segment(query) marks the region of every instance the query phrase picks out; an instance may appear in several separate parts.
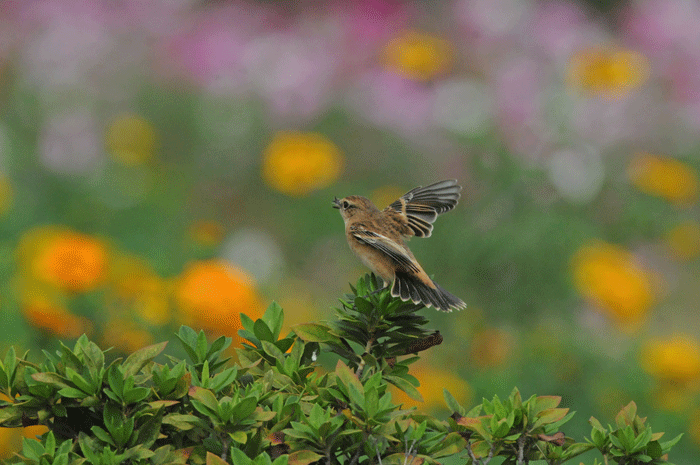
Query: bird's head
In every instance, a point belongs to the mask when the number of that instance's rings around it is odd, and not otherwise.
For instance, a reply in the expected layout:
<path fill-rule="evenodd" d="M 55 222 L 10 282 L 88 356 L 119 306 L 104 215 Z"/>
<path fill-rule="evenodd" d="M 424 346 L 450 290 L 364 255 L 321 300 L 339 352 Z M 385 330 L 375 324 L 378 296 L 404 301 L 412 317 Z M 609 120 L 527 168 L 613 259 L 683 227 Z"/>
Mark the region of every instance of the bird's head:
<path fill-rule="evenodd" d="M 340 199 L 335 197 L 333 201 L 333 208 L 339 209 L 341 215 L 346 222 L 351 218 L 359 214 L 369 214 L 378 211 L 376 207 L 372 204 L 370 200 L 364 197 L 358 196 L 350 196 Z"/>

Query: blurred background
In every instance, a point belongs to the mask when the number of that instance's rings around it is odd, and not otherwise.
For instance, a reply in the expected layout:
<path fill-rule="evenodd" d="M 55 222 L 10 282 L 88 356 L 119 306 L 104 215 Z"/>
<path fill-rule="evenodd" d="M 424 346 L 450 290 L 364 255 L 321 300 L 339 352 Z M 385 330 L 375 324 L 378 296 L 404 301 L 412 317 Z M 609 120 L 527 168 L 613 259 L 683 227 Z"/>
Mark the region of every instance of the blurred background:
<path fill-rule="evenodd" d="M 413 239 L 410 247 L 434 280 L 467 302 L 468 310 L 451 314 L 422 310 L 446 339 L 413 366 L 426 402 L 418 404 L 396 393 L 400 402 L 443 415 L 442 386 L 467 406 L 518 387 L 524 395 L 563 395 L 563 405 L 579 412 L 565 431 L 578 439 L 591 432 L 586 420 L 593 414 L 605 424 L 624 405 L 634 399 L 655 430 L 685 434 L 673 462 L 693 464 L 700 450 L 700 210 L 698 203 L 700 156 L 700 5 L 686 0 L 611 1 L 513 0 L 196 1 L 192 0 L 51 1 L 5 0 L 0 11 L 0 353 L 12 345 L 36 358 L 84 333 L 117 356 L 172 336 L 181 323 L 236 338 L 240 311 L 256 319 L 273 299 L 285 309 L 286 326 L 332 317 L 337 300 L 366 270 L 346 246 L 341 217 L 331 206 L 333 196 L 365 195 L 382 208 L 413 187 L 456 177 L 464 187 L 458 207 L 438 220 L 430 240 Z M 41 429 L 0 430 L 0 454 L 6 456 Z"/>

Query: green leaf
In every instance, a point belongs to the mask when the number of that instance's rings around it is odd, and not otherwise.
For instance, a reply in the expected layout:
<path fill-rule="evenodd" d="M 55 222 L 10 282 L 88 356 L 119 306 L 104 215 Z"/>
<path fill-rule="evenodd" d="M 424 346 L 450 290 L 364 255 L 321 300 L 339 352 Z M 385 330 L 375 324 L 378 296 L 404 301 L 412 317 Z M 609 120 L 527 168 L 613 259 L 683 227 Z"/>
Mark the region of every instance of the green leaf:
<path fill-rule="evenodd" d="M 252 465 L 252 460 L 241 450 L 235 447 L 231 447 L 231 459 L 233 464 L 240 465 Z M 213 462 L 212 461 L 212 465 L 218 465 Z M 206 465 L 210 465 L 208 461 Z M 208 457 L 210 453 L 208 453 Z"/>
<path fill-rule="evenodd" d="M 279 362 L 280 366 L 284 366 L 284 355 L 275 344 L 266 340 L 261 340 L 262 348 L 266 353 L 274 358 Z"/>
<path fill-rule="evenodd" d="M 62 388 L 64 389 L 60 389 L 57 393 L 60 395 L 64 397 L 73 398 L 84 398 L 88 396 L 89 395 L 80 390 L 73 388 Z"/>
<path fill-rule="evenodd" d="M 289 454 L 288 465 L 309 465 L 319 461 L 324 457 L 319 454 L 309 450 L 298 450 Z"/>
<path fill-rule="evenodd" d="M 320 343 L 327 342 L 338 344 L 342 344 L 340 338 L 332 334 L 331 333 L 332 329 L 325 325 L 314 323 L 307 323 L 303 324 L 299 324 L 292 327 L 295 334 L 300 338 L 306 342 L 316 342 Z"/>
<path fill-rule="evenodd" d="M 277 302 L 273 301 L 268 307 L 264 314 L 263 313 L 262 319 L 266 324 L 272 333 L 272 340 L 275 341 L 278 339 L 283 325 L 284 317 L 283 312 L 281 306 Z"/>
<path fill-rule="evenodd" d="M 234 441 L 240 444 L 244 444 L 246 443 L 248 439 L 246 433 L 242 431 L 234 431 L 236 432 L 229 433 L 229 435 L 233 441 Z"/>
<path fill-rule="evenodd" d="M 463 451 L 467 443 L 467 441 L 457 432 L 451 432 L 445 436 L 445 438 L 438 442 L 428 449 L 428 455 L 434 458 L 444 457 L 457 454 Z"/>
<path fill-rule="evenodd" d="M 235 405 L 233 410 L 232 417 L 236 422 L 243 420 L 250 416 L 255 410 L 257 406 L 257 399 L 251 396 L 245 398 Z"/>
<path fill-rule="evenodd" d="M 664 453 L 662 448 L 658 441 L 652 441 L 648 443 L 646 451 L 647 454 L 654 459 L 656 459 L 660 458 L 663 454 Z"/>
<path fill-rule="evenodd" d="M 386 376 L 385 379 L 408 395 L 410 398 L 419 402 L 423 402 L 424 400 L 422 396 L 418 390 L 410 383 L 406 380 L 397 376 Z"/>
<path fill-rule="evenodd" d="M 107 402 L 104 407 L 103 412 L 103 422 L 107 428 L 108 432 L 114 436 L 117 433 L 113 432 L 118 428 L 119 428 L 121 424 L 124 417 L 123 413 L 117 404 L 112 402 Z"/>
<path fill-rule="evenodd" d="M 227 462 L 218 456 L 208 451 L 206 455 L 206 460 L 205 465 L 227 465 Z M 247 462 L 239 461 L 234 460 L 234 463 L 240 463 L 244 465 L 248 464 L 252 464 L 251 460 L 241 452 L 247 460 Z M 232 449 L 232 458 L 234 455 Z"/>
<path fill-rule="evenodd" d="M 535 400 L 535 413 L 538 413 L 544 410 L 552 409 L 556 407 L 560 404 L 561 400 L 561 396 L 538 396 Z"/>
<path fill-rule="evenodd" d="M 632 425 L 633 422 L 636 415 L 637 409 L 636 402 L 632 401 L 620 410 L 615 419 L 616 423 L 619 428 L 623 428 L 628 425 Z"/>
<path fill-rule="evenodd" d="M 138 403 L 146 399 L 150 395 L 151 391 L 150 389 L 143 387 L 136 387 L 128 390 L 124 395 L 124 401 L 127 405 L 132 404 Z"/>
<path fill-rule="evenodd" d="M 450 411 L 458 413 L 460 416 L 464 416 L 466 412 L 464 407 L 460 405 L 447 389 L 443 388 L 443 395 L 446 403 Z"/>
<path fill-rule="evenodd" d="M 137 433 L 137 439 L 136 443 L 141 445 L 146 448 L 151 448 L 157 439 L 160 432 L 162 421 L 165 411 L 165 409 L 161 409 L 154 415 L 150 416 L 144 423 L 139 426 Z"/>
<path fill-rule="evenodd" d="M 683 433 L 680 434 L 674 438 L 668 441 L 659 443 L 664 453 L 666 453 L 674 446 L 678 443 L 683 436 Z"/>
<path fill-rule="evenodd" d="M 271 343 L 275 342 L 276 338 L 275 340 L 270 329 L 267 325 L 262 319 L 257 319 L 254 324 L 254 333 L 257 338 L 261 341 L 266 341 Z"/>
<path fill-rule="evenodd" d="M 597 419 L 591 416 L 589 419 L 589 422 L 594 429 L 600 431 L 604 433 L 608 432 L 607 431 Z"/>
<path fill-rule="evenodd" d="M 199 387 L 193 387 L 190 394 L 190 397 L 205 406 L 213 412 L 218 412 L 218 402 L 214 394 L 210 390 Z"/>
<path fill-rule="evenodd" d="M 537 416 L 537 419 L 533 425 L 533 428 L 536 428 L 540 426 L 560 421 L 566 416 L 569 410 L 568 408 L 550 408 L 540 412 Z"/>
<path fill-rule="evenodd" d="M 51 372 L 41 372 L 39 373 L 35 373 L 31 375 L 31 378 L 38 382 L 43 383 L 50 385 L 59 389 L 63 388 L 67 388 L 71 387 L 68 383 L 68 379 L 55 373 Z"/>
<path fill-rule="evenodd" d="M 136 375 L 145 365 L 163 351 L 167 344 L 168 341 L 148 346 L 137 351 L 131 354 L 122 365 L 122 370 L 125 378 Z"/>
<path fill-rule="evenodd" d="M 44 438 L 44 447 L 45 453 L 51 456 L 53 456 L 55 452 L 56 448 L 55 436 L 54 436 L 52 431 L 49 431 Z"/>
<path fill-rule="evenodd" d="M 244 313 L 240 313 L 239 315 L 240 317 L 241 323 L 244 329 L 253 335 L 254 331 L 254 322 L 248 315 Z"/>
<path fill-rule="evenodd" d="M 350 387 L 351 385 L 357 394 L 362 398 L 364 397 L 364 390 L 363 386 L 357 378 L 355 374 L 350 368 L 345 365 L 342 360 L 338 360 L 335 372 L 338 379 L 346 388 L 348 396 L 350 393 Z M 362 401 L 360 401 L 359 405 L 362 405 Z"/>
<path fill-rule="evenodd" d="M 110 434 L 102 428 L 98 426 L 91 426 L 91 430 L 94 436 L 100 440 L 109 444 L 116 446 L 115 442 Z"/>
<path fill-rule="evenodd" d="M 173 414 L 168 414 L 163 417 L 162 423 L 171 425 L 180 430 L 185 431 L 193 428 L 200 423 L 200 418 L 194 415 L 186 414 L 171 413 Z"/>
<path fill-rule="evenodd" d="M 206 360 L 207 348 L 208 344 L 207 341 L 206 336 L 203 330 L 200 330 L 197 336 L 196 346 L 195 348 L 197 355 L 197 363 L 201 363 Z"/>
<path fill-rule="evenodd" d="M 187 354 L 194 363 L 198 363 L 198 357 L 195 348 L 196 348 L 197 334 L 192 328 L 182 325 L 177 335 L 176 336 L 180 341 L 183 348 Z"/>
<path fill-rule="evenodd" d="M 110 388 L 119 398 L 123 398 L 124 384 L 124 376 L 119 366 L 114 363 L 110 368 L 108 372 L 108 380 Z"/>
<path fill-rule="evenodd" d="M 65 371 L 68 378 L 77 388 L 90 395 L 95 393 L 95 386 L 93 386 L 79 374 L 76 371 L 69 367 L 66 367 Z"/>
<path fill-rule="evenodd" d="M 232 343 L 232 339 L 229 337 L 221 336 L 215 340 L 208 349 L 206 358 L 208 359 L 215 354 L 223 350 L 228 347 Z"/>

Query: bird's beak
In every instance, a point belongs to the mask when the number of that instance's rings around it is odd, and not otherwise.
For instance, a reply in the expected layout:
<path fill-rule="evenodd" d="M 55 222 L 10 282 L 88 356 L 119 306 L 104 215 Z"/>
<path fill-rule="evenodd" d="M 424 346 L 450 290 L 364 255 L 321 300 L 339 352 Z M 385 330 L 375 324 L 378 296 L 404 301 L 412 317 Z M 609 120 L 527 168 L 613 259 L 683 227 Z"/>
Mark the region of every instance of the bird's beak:
<path fill-rule="evenodd" d="M 338 209 L 340 209 L 340 200 L 336 197 L 334 197 L 333 203 L 332 207 Z"/>

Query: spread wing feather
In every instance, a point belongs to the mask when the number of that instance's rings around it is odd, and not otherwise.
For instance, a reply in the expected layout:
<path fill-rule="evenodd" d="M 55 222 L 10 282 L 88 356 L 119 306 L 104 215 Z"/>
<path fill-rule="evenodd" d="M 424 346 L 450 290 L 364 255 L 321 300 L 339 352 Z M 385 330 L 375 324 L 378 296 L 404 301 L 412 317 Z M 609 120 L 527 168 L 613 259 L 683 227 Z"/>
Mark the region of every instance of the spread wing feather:
<path fill-rule="evenodd" d="M 416 237 L 430 237 L 433 228 L 432 224 L 438 215 L 453 209 L 456 205 L 460 196 L 461 186 L 458 185 L 456 180 L 444 180 L 425 187 L 420 186 L 411 190 L 387 207 L 398 213 L 405 215 L 409 226 Z"/>

